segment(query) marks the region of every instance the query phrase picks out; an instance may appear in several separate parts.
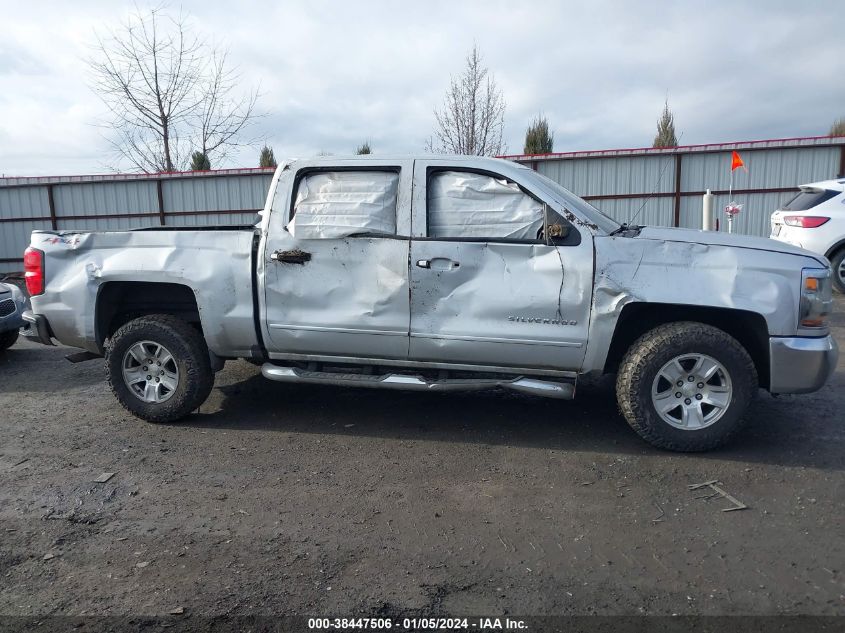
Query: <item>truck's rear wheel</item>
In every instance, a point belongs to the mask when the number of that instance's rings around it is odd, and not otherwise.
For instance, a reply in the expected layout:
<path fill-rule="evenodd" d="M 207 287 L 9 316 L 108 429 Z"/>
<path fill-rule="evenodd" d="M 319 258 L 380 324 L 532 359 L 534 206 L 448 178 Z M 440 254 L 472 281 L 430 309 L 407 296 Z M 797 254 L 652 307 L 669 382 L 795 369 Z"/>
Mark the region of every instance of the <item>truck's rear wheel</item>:
<path fill-rule="evenodd" d="M 200 406 L 208 396 L 213 386 L 214 376 L 210 365 L 207 347 L 199 331 L 186 322 L 171 315 L 148 315 L 128 322 L 113 335 L 106 349 L 106 369 L 109 383 L 120 404 L 134 415 L 150 422 L 168 422 L 180 419 Z"/>
<path fill-rule="evenodd" d="M 701 451 L 714 448 L 728 441 L 741 427 L 746 410 L 756 392 L 758 384 L 755 366 L 747 351 L 732 337 L 718 328 L 695 322 L 678 322 L 660 326 L 640 337 L 627 352 L 619 368 L 616 385 L 618 405 L 629 424 L 644 439 L 657 447 L 680 451 Z"/>

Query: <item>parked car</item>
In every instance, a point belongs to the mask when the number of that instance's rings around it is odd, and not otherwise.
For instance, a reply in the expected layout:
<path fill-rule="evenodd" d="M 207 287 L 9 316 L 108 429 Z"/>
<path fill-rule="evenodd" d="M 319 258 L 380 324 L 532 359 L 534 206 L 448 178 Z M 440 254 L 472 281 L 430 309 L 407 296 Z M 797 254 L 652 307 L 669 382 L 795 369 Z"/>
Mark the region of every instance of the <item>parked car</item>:
<path fill-rule="evenodd" d="M 430 391 L 500 388 L 564 399 L 574 398 L 578 377 L 615 373 L 618 405 L 634 430 L 655 446 L 682 451 L 706 450 L 727 441 L 739 428 L 759 385 L 773 393 L 806 393 L 820 389 L 835 368 L 838 350 L 825 321 L 832 304 L 829 262 L 809 251 L 767 239 L 689 230 L 621 225 L 549 179 L 514 162 L 477 157 L 324 158 L 286 163 L 276 170 L 258 226 L 199 230 L 173 227 L 86 233 L 34 231 L 24 261 L 33 310 L 25 315 L 32 336 L 49 345 L 52 339 L 104 356 L 110 384 L 118 401 L 132 414 L 154 423 L 176 420 L 196 409 L 212 390 L 214 375 L 227 359 L 246 358 L 262 364 L 262 375 L 274 381 Z"/>
<path fill-rule="evenodd" d="M 833 274 L 833 285 L 840 292 L 845 293 L 845 178 L 836 180 L 822 181 L 801 186 L 798 193 L 771 215 L 771 238 L 801 247 L 826 257 L 831 262 Z"/>
<path fill-rule="evenodd" d="M 25 324 L 22 317 L 26 302 L 24 294 L 13 284 L 0 283 L 0 353 L 6 350 L 17 342 L 20 328 Z"/>

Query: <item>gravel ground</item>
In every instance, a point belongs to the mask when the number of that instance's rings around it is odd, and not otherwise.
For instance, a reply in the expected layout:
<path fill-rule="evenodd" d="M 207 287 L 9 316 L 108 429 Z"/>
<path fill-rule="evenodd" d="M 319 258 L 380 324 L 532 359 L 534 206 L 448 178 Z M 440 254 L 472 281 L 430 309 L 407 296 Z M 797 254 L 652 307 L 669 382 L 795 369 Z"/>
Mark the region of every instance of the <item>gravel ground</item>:
<path fill-rule="evenodd" d="M 609 381 L 583 388 L 573 403 L 498 393 L 435 395 L 279 385 L 264 380 L 254 365 L 232 361 L 217 377 L 215 391 L 199 413 L 178 424 L 151 425 L 132 418 L 115 403 L 105 383 L 101 360 L 72 365 L 62 358 L 71 350 L 20 342 L 0 359 L 0 615 L 161 615 L 178 608 L 195 615 L 306 614 L 310 615 L 411 614 L 845 614 L 845 474 L 845 361 L 819 394 L 774 398 L 761 391 L 745 431 L 726 449 L 699 455 L 672 454 L 649 448 L 632 433 L 618 413 Z M 729 501 L 698 498 L 686 485 L 709 480 L 721 480 L 723 488 L 750 507 L 745 511 L 721 512 Z M 845 350 L 845 300 L 838 298 L 835 334 Z M 104 472 L 116 473 L 103 484 L 93 481 Z"/>

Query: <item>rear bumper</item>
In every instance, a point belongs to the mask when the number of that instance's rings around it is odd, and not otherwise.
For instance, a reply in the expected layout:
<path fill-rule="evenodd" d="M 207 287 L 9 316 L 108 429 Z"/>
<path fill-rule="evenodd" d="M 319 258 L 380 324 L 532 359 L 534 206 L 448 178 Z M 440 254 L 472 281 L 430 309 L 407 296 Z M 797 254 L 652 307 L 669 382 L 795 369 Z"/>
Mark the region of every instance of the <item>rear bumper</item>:
<path fill-rule="evenodd" d="M 816 391 L 822 387 L 836 368 L 838 357 L 838 345 L 831 335 L 816 338 L 802 337 L 770 337 L 770 392 L 774 394 L 801 393 L 808 393 Z"/>
<path fill-rule="evenodd" d="M 789 226 L 781 224 L 777 236 L 773 227 L 769 237 L 772 239 L 808 250 L 818 255 L 825 257 L 827 252 L 831 245 L 831 237 L 828 232 L 815 229 Z"/>
<path fill-rule="evenodd" d="M 26 310 L 22 316 L 25 323 L 24 327 L 21 331 L 22 335 L 29 340 L 47 345 L 53 345 L 50 326 L 45 316 L 34 314 L 31 310 Z"/>

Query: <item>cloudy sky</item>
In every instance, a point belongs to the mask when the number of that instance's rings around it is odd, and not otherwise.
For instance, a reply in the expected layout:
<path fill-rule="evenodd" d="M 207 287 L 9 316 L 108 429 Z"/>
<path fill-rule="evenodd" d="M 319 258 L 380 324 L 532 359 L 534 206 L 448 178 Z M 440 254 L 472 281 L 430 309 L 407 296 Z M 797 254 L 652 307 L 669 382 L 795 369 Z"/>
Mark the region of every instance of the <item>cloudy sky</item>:
<path fill-rule="evenodd" d="M 230 49 L 230 60 L 240 67 L 244 89 L 260 85 L 263 116 L 252 133 L 272 146 L 277 157 L 310 156 L 322 151 L 345 155 L 367 138 L 377 153 L 421 152 L 434 124 L 433 109 L 441 103 L 451 75 L 461 71 L 467 51 L 477 43 L 506 100 L 505 135 L 509 151 L 521 152 L 526 124 L 540 111 L 548 117 L 558 151 L 649 146 L 654 135 L 655 123 L 667 94 L 683 144 L 826 134 L 832 121 L 845 115 L 845 40 L 842 36 L 841 2 L 777 2 L 599 2 L 393 1 L 227 2 L 171 2 L 170 10 L 190 13 L 195 31 Z M 79 0 L 72 3 L 1 1 L 0 29 L 0 175 L 24 175 L 92 173 L 107 171 L 114 162 L 101 128 L 108 112 L 90 89 L 84 58 L 90 54 L 96 31 L 120 24 L 135 3 Z M 251 148 L 234 153 L 223 166 L 255 166 L 259 150 Z"/>

